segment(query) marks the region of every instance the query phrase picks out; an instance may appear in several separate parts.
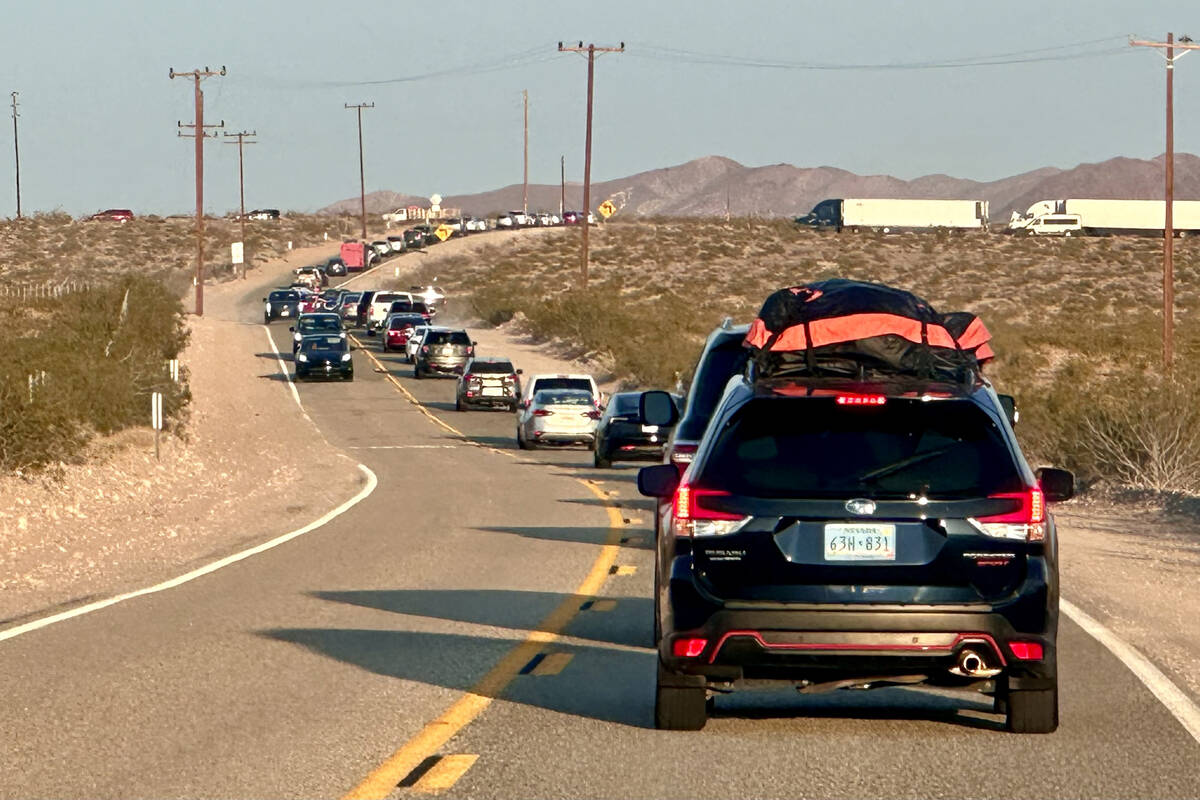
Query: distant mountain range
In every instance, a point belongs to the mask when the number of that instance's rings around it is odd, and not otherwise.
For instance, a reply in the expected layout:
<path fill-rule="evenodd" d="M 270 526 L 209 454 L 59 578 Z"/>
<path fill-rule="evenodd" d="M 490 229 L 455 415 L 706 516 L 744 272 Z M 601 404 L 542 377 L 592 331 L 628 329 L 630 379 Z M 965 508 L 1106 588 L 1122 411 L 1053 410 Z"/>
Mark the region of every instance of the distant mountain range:
<path fill-rule="evenodd" d="M 988 199 L 993 222 L 1006 221 L 1013 209 L 1023 211 L 1038 200 L 1073 197 L 1090 198 L 1162 199 L 1163 193 L 1163 156 L 1150 160 L 1117 157 L 1100 163 L 1081 164 L 1069 170 L 1047 167 L 995 181 L 983 182 L 932 174 L 907 181 L 884 175 L 863 176 L 833 167 L 806 168 L 783 164 L 751 168 L 721 156 L 707 156 L 676 166 L 644 172 L 623 178 L 592 184 L 592 206 L 612 197 L 625 214 L 675 216 L 751 215 L 789 217 L 805 213 L 822 199 L 844 197 Z M 479 216 L 522 207 L 521 183 L 486 192 L 445 197 L 443 204 Z M 1200 156 L 1176 154 L 1175 189 L 1177 199 L 1200 199 Z M 427 198 L 382 191 L 366 195 L 368 213 L 384 213 L 406 205 L 428 205 Z M 529 185 L 529 209 L 558 211 L 560 195 L 559 185 Z M 321 209 L 318 213 L 358 213 L 359 198 L 350 198 Z M 582 187 L 576 182 L 566 186 L 566 208 L 579 209 L 582 204 Z"/>

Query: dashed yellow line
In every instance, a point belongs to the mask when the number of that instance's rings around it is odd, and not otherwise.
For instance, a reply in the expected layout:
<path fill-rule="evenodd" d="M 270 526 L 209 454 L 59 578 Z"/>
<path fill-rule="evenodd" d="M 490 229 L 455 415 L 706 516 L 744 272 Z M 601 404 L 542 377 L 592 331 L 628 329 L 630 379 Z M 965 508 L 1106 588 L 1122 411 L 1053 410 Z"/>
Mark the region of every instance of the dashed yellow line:
<path fill-rule="evenodd" d="M 573 654 L 562 652 L 554 652 L 546 655 L 529 674 L 537 676 L 547 676 L 559 674 L 573 658 Z"/>
<path fill-rule="evenodd" d="M 618 565 L 613 571 L 613 575 L 624 576 L 632 575 L 636 573 L 636 566 L 632 565 Z"/>
<path fill-rule="evenodd" d="M 439 760 L 412 786 L 412 792 L 425 793 L 435 793 L 449 789 L 472 767 L 478 758 L 478 755 L 470 754 L 447 755 Z"/>
<path fill-rule="evenodd" d="M 382 800 L 390 795 L 404 778 L 438 751 L 453 737 L 480 715 L 534 657 L 545 650 L 545 646 L 560 639 L 563 631 L 579 612 L 582 603 L 599 592 L 608 577 L 620 550 L 619 540 L 624 521 L 620 510 L 608 502 L 609 495 L 591 480 L 575 479 L 599 499 L 606 502 L 605 509 L 609 518 L 609 535 L 583 581 L 532 631 L 444 712 L 398 749 L 345 796 L 343 800 Z M 467 436 L 432 413 L 399 382 L 373 354 L 363 351 L 368 358 L 385 372 L 392 385 L 434 423 L 473 444 Z M 462 765 L 465 758 L 471 759 L 454 778 L 455 782 L 474 762 L 475 756 L 448 756 L 442 759 L 412 786 L 417 791 L 446 760 L 458 758 L 453 764 Z M 570 659 L 570 655 L 550 653 L 539 663 L 538 668 L 556 656 L 567 655 L 566 659 L 551 661 L 560 671 Z M 610 611 L 617 604 L 611 600 L 596 600 L 591 608 Z M 506 451 L 484 446 L 492 451 L 515 457 Z M 361 343 L 352 336 L 353 341 L 361 348 Z"/>

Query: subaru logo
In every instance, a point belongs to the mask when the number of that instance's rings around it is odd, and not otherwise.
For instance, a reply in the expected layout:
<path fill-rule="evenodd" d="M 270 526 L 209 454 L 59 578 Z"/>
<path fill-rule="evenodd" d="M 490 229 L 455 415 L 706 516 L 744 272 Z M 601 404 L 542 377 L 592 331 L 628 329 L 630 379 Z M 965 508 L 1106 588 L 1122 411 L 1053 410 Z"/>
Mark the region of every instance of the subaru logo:
<path fill-rule="evenodd" d="M 845 504 L 845 508 L 849 513 L 862 516 L 875 514 L 876 506 L 875 502 L 869 499 L 850 499 Z"/>

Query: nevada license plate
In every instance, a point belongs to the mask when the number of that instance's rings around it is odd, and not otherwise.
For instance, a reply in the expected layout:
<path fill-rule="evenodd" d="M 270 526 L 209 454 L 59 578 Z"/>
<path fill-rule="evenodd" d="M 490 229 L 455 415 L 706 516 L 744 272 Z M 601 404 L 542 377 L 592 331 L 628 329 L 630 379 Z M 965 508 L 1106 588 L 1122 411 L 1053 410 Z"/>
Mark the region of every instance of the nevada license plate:
<path fill-rule="evenodd" d="M 647 433 L 657 433 L 659 430 L 659 426 L 655 425 L 642 425 L 641 428 L 642 432 Z"/>
<path fill-rule="evenodd" d="M 894 561 L 896 557 L 896 538 L 895 525 L 876 523 L 828 523 L 824 529 L 824 557 L 826 561 Z"/>
<path fill-rule="evenodd" d="M 482 390 L 482 395 L 487 396 L 503 396 L 503 390 L 499 388 L 493 387 L 484 387 Z"/>

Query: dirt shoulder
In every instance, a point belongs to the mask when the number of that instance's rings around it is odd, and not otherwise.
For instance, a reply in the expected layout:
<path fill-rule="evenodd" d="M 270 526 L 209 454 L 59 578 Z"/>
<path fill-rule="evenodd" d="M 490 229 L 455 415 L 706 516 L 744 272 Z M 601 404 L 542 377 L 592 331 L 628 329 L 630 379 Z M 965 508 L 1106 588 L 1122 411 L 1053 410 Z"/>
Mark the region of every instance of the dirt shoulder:
<path fill-rule="evenodd" d="M 354 494 L 363 479 L 353 460 L 329 447 L 314 425 L 302 415 L 285 383 L 260 322 L 259 290 L 279 282 L 295 267 L 336 253 L 336 243 L 298 251 L 263 266 L 251 279 L 206 288 L 206 317 L 189 319 L 192 340 L 180 360 L 189 377 L 193 397 L 184 440 L 164 436 L 160 460 L 155 460 L 153 432 L 144 428 L 97 441 L 86 464 L 62 467 L 56 476 L 36 479 L 0 478 L 0 624 L 41 614 L 50 609 L 120 592 L 170 577 L 196 565 L 305 524 Z"/>

